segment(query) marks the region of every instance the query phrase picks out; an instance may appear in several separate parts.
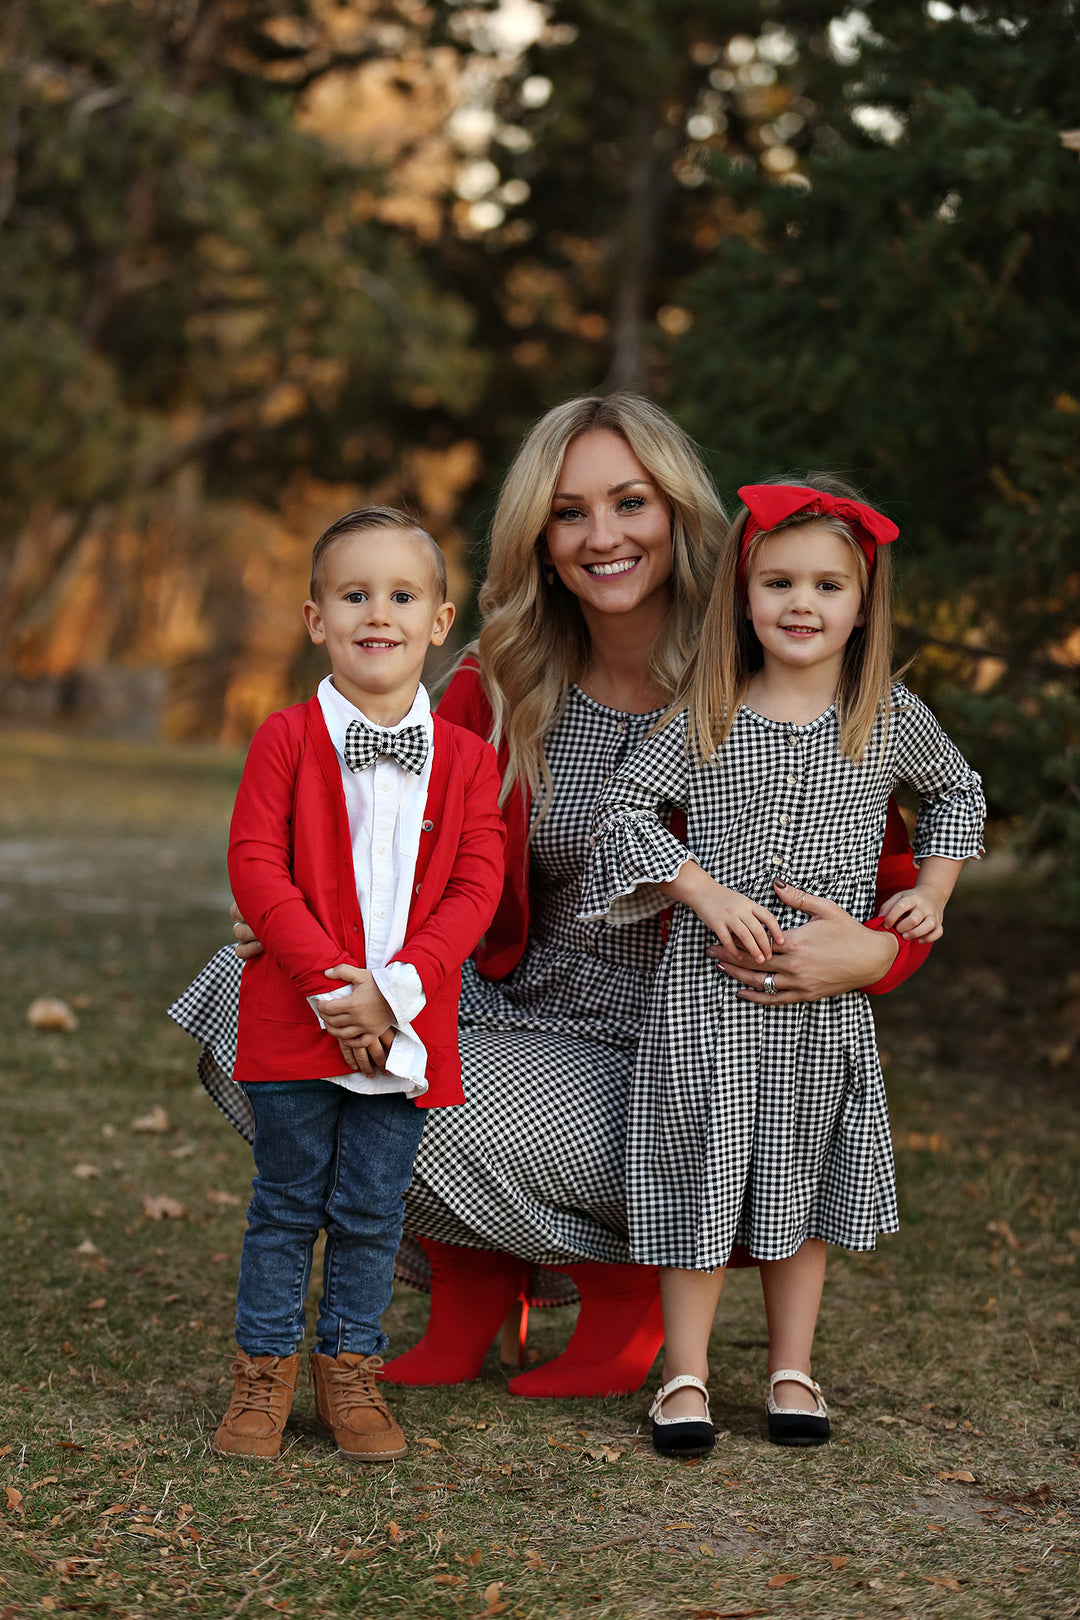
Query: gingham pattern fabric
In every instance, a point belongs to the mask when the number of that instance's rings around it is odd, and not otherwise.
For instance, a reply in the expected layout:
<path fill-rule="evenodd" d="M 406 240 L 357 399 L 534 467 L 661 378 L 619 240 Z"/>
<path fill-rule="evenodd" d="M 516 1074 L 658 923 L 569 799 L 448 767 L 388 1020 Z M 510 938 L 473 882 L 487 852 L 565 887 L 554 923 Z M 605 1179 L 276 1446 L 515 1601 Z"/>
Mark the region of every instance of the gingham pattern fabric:
<path fill-rule="evenodd" d="M 725 1263 L 735 1242 L 762 1259 L 786 1258 L 811 1236 L 857 1250 L 873 1249 L 877 1234 L 897 1229 L 895 1182 L 886 1104 L 869 1000 L 861 991 L 798 1006 L 757 1006 L 737 1000 L 737 986 L 704 954 L 713 937 L 691 910 L 677 906 L 670 941 L 647 1014 L 633 1081 L 627 1142 L 627 1197 L 631 1255 L 639 1262 L 705 1270 Z M 980 854 L 984 807 L 980 782 L 922 703 L 898 684 L 879 768 L 882 721 L 859 766 L 840 756 L 835 710 L 801 727 L 771 721 L 743 708 L 718 763 L 702 766 L 688 757 L 685 713 L 643 745 L 600 795 L 581 913 L 638 919 L 662 902 L 651 886 L 673 877 L 689 851 L 717 880 L 774 911 L 785 928 L 806 919 L 780 905 L 771 887 L 776 877 L 834 900 L 862 921 L 871 916 L 888 797 L 897 781 L 909 784 L 922 799 L 914 852 L 963 859 Z M 688 829 L 686 848 L 657 819 L 657 805 L 669 802 L 686 806 Z"/>
<path fill-rule="evenodd" d="M 429 745 L 427 731 L 423 725 L 407 726 L 396 732 L 352 720 L 345 729 L 343 756 L 350 771 L 355 773 L 370 767 L 381 756 L 391 757 L 405 770 L 414 775 L 420 775 L 427 758 Z"/>
<path fill-rule="evenodd" d="M 407 1199 L 405 1231 L 467 1246 L 505 1249 L 541 1265 L 588 1259 L 621 1262 L 627 1259 L 623 1149 L 634 1052 L 663 943 L 656 917 L 616 931 L 577 919 L 593 806 L 603 783 L 651 729 L 657 715 L 631 716 L 595 703 L 575 687 L 545 747 L 553 781 L 552 811 L 539 823 L 531 849 L 531 927 L 528 948 L 514 972 L 502 981 L 484 981 L 469 961 L 464 967 L 460 1019 L 466 1107 L 430 1110 Z M 225 1080 L 234 1059 L 239 966 L 231 949 L 219 953 L 169 1011 L 179 1024 L 210 1047 L 213 1062 L 202 1065 L 203 1082 L 234 1124 L 244 1095 Z"/>

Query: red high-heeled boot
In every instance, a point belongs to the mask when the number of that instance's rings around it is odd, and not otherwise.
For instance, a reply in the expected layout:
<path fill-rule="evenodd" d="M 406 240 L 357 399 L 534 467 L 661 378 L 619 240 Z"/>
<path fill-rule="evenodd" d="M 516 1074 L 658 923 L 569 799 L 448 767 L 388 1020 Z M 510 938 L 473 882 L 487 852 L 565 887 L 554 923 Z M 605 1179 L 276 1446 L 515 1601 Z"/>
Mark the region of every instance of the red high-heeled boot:
<path fill-rule="evenodd" d="M 447 1244 L 420 1238 L 431 1265 L 431 1304 L 428 1325 L 423 1336 L 412 1349 L 385 1363 L 377 1377 L 397 1385 L 436 1386 L 468 1381 L 478 1377 L 486 1354 L 514 1302 L 522 1296 L 528 1277 L 528 1265 L 507 1253 Z"/>
<path fill-rule="evenodd" d="M 569 1274 L 581 1296 L 580 1313 L 566 1350 L 552 1361 L 511 1378 L 507 1387 L 512 1394 L 530 1397 L 598 1396 L 629 1394 L 641 1387 L 664 1340 L 657 1267 L 585 1262 L 551 1268 Z"/>

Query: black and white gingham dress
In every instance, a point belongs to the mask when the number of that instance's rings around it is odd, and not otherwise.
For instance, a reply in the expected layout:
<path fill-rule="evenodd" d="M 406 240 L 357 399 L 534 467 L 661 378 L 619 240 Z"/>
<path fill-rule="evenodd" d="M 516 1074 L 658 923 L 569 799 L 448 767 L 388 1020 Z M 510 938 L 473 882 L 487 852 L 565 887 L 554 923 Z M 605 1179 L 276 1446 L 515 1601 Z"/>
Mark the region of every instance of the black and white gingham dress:
<path fill-rule="evenodd" d="M 528 946 L 517 968 L 503 981 L 486 981 L 466 962 L 459 1024 L 467 1106 L 429 1111 L 407 1202 L 405 1232 L 468 1246 L 504 1249 L 533 1262 L 626 1261 L 625 1136 L 634 1054 L 663 945 L 660 923 L 654 914 L 617 931 L 577 919 L 593 809 L 603 783 L 642 741 L 658 716 L 625 714 L 597 704 L 575 687 L 545 747 L 553 783 L 552 811 L 540 822 L 530 850 L 531 918 Z M 243 1132 L 248 1104 L 229 1078 L 234 1058 L 240 967 L 231 948 L 218 953 L 169 1011 L 179 1024 L 205 1044 L 199 1073 L 216 1101 Z"/>
<path fill-rule="evenodd" d="M 760 1259 L 787 1258 L 810 1236 L 862 1251 L 899 1224 L 887 1110 L 869 1000 L 861 991 L 798 1005 L 758 1006 L 737 1000 L 737 986 L 704 954 L 713 937 L 692 910 L 679 906 L 646 1019 L 634 1075 L 627 1140 L 627 1200 L 631 1255 L 638 1262 L 706 1270 L 725 1263 L 735 1242 Z M 807 725 L 783 725 L 742 709 L 718 763 L 702 766 L 687 756 L 685 713 L 644 744 L 601 794 L 581 914 L 641 927 L 640 917 L 664 903 L 653 885 L 673 878 L 687 851 L 664 827 L 655 813 L 663 802 L 686 807 L 689 851 L 718 881 L 771 909 L 785 928 L 806 919 L 780 906 L 771 886 L 776 878 L 834 900 L 861 921 L 871 917 L 888 797 L 898 780 L 909 784 L 922 800 L 914 853 L 963 859 L 980 854 L 984 804 L 979 780 L 918 698 L 897 684 L 880 768 L 880 722 L 861 765 L 841 757 L 834 708 Z"/>

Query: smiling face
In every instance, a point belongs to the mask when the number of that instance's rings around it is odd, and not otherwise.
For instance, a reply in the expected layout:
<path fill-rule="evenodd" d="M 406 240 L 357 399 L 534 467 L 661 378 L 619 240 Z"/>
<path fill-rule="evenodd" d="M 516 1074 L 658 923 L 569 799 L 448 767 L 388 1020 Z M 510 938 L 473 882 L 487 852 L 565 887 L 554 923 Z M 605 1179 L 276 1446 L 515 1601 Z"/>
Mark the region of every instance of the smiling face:
<path fill-rule="evenodd" d="M 815 670 L 823 673 L 833 663 L 838 681 L 847 643 L 854 629 L 863 623 L 863 575 L 853 546 L 822 522 L 812 522 L 781 530 L 765 539 L 754 551 L 749 564 L 747 613 L 763 650 L 766 668 L 773 662 L 793 670 Z"/>
<path fill-rule="evenodd" d="M 313 643 L 327 645 L 335 687 L 370 719 L 389 726 L 403 718 L 413 703 L 428 647 L 444 643 L 456 613 L 452 604 L 442 599 L 427 538 L 409 531 L 368 528 L 337 538 L 321 558 L 319 601 L 309 600 L 304 607 L 304 618 Z"/>
<path fill-rule="evenodd" d="M 578 599 L 587 622 L 591 616 L 667 610 L 673 559 L 670 510 L 666 498 L 622 436 L 608 429 L 593 429 L 573 440 L 565 452 L 546 528 L 542 557 L 553 567 L 565 587 Z"/>

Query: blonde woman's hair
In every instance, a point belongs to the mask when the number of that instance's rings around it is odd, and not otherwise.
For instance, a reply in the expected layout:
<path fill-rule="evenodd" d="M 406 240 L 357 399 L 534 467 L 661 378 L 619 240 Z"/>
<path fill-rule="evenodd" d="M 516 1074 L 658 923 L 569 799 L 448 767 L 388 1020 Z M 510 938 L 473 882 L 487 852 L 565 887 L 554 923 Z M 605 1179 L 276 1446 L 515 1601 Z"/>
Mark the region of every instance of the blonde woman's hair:
<path fill-rule="evenodd" d="M 726 523 L 723 506 L 693 442 L 662 409 L 644 397 L 624 393 L 573 399 L 547 412 L 529 433 L 504 479 L 492 526 L 486 579 L 478 596 L 483 625 L 473 649 L 493 712 L 492 741 L 508 745 L 509 758 L 503 781 L 503 799 L 518 782 L 526 784 L 545 810 L 552 785 L 542 745 L 563 710 L 569 687 L 584 675 L 590 655 L 588 632 L 577 600 L 556 576 L 546 577 L 541 554 L 559 474 L 569 444 L 587 432 L 606 429 L 622 437 L 662 493 L 670 507 L 673 554 L 669 614 L 649 653 L 648 675 L 666 703 L 675 693 L 698 636 Z"/>
<path fill-rule="evenodd" d="M 728 739 L 752 676 L 763 666 L 763 651 L 745 609 L 745 594 L 740 573 L 741 538 L 748 511 L 741 506 L 730 525 L 703 624 L 698 651 L 671 708 L 689 707 L 689 742 L 698 759 L 710 760 Z M 857 762 L 863 758 L 879 714 L 884 716 L 883 743 L 888 724 L 892 650 L 891 563 L 888 547 L 877 546 L 872 571 L 851 527 L 837 515 L 806 510 L 753 537 L 747 549 L 746 577 L 760 545 L 772 536 L 812 523 L 822 524 L 849 544 L 857 562 L 862 589 L 864 623 L 853 631 L 846 646 L 836 700 L 842 755 Z M 831 474 L 792 474 L 766 481 L 804 486 L 840 497 L 862 499 L 850 485 Z"/>

